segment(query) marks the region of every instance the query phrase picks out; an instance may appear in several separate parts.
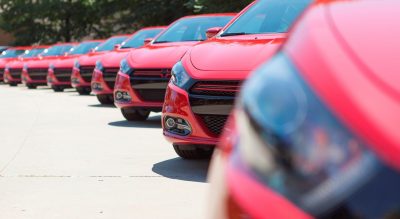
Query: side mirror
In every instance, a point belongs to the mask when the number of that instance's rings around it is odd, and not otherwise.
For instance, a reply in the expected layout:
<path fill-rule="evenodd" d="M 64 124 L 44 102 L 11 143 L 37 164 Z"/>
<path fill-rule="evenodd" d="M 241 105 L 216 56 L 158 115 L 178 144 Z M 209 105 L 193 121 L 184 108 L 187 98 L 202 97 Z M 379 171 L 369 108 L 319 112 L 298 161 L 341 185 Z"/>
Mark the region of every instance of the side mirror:
<path fill-rule="evenodd" d="M 146 45 L 152 42 L 153 40 L 153 38 L 146 38 L 144 41 L 144 45 Z"/>
<path fill-rule="evenodd" d="M 121 44 L 118 44 L 114 45 L 114 50 L 119 50 L 121 48 Z"/>
<path fill-rule="evenodd" d="M 215 36 L 224 28 L 220 27 L 213 27 L 215 28 L 211 28 L 206 31 L 207 40 L 208 39 L 213 38 Z"/>

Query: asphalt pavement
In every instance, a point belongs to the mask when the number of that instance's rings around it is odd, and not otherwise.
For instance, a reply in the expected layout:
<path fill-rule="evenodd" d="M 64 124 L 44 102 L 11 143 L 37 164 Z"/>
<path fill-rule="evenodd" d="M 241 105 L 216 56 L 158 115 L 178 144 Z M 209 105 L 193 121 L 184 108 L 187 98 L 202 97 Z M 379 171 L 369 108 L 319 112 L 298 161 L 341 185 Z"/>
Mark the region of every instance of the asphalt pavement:
<path fill-rule="evenodd" d="M 54 93 L 50 88 L 40 87 L 36 90 L 29 90 L 23 86 L 13 87 L 0 84 L 0 219 L 11 219 L 18 218 L 41 219 L 142 218 L 183 218 L 192 219 L 205 217 L 209 186 L 206 182 L 208 161 L 186 161 L 177 157 L 170 144 L 163 139 L 160 122 L 160 114 L 152 114 L 148 122 L 126 122 L 117 108 L 100 106 L 95 96 L 80 96 L 71 89 L 63 93 Z"/>

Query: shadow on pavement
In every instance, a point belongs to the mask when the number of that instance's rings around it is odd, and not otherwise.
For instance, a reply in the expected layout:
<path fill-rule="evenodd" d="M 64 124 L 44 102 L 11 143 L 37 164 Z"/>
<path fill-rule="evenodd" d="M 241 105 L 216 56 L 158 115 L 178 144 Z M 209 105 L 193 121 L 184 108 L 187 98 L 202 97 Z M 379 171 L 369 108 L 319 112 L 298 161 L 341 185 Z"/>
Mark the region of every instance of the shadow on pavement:
<path fill-rule="evenodd" d="M 172 179 L 187 181 L 197 182 L 201 182 L 205 183 L 207 180 L 207 174 L 210 161 L 208 160 L 186 160 L 179 158 L 176 158 L 164 161 L 154 164 L 152 170 L 153 172 L 165 177 Z"/>
<path fill-rule="evenodd" d="M 100 108 L 116 108 L 115 105 L 109 105 L 95 104 L 91 104 L 93 105 L 88 105 L 89 107 Z"/>
<path fill-rule="evenodd" d="M 152 116 L 154 117 L 149 117 L 149 119 L 145 121 L 135 122 L 128 121 L 126 120 L 114 122 L 111 122 L 107 125 L 118 127 L 137 128 L 162 128 L 161 121 L 161 116 Z"/>

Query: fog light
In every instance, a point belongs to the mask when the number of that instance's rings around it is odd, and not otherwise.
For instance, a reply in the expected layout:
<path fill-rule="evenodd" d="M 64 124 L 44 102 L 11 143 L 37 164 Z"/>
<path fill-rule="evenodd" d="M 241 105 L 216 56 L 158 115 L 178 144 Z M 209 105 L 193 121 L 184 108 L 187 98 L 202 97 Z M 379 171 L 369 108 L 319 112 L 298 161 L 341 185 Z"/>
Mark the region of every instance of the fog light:
<path fill-rule="evenodd" d="M 72 84 L 79 84 L 80 82 L 79 78 L 72 78 L 71 81 Z"/>
<path fill-rule="evenodd" d="M 94 90 L 101 91 L 103 90 L 102 84 L 98 83 L 93 83 L 92 86 L 93 91 Z"/>
<path fill-rule="evenodd" d="M 167 130 L 168 131 L 175 134 L 181 135 L 183 136 L 188 135 L 192 132 L 191 128 L 189 124 L 186 120 L 180 118 L 166 117 L 165 120 L 165 127 Z"/>
<path fill-rule="evenodd" d="M 115 94 L 115 100 L 121 102 L 129 102 L 133 99 L 132 98 L 128 92 L 124 91 L 117 91 Z"/>

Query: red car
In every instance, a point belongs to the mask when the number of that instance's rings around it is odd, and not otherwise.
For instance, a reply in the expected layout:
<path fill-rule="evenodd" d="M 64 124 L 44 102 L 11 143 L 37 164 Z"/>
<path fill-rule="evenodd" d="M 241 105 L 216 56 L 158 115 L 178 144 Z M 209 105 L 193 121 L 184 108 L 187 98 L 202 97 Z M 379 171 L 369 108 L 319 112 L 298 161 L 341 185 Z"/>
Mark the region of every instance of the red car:
<path fill-rule="evenodd" d="M 211 14 L 207 15 L 190 16 L 182 18 L 172 24 L 158 36 L 155 40 L 143 47 L 130 52 L 127 58 L 121 61 L 121 67 L 116 79 L 114 94 L 115 104 L 120 108 L 125 118 L 130 121 L 138 121 L 147 119 L 151 111 L 160 112 L 163 104 L 167 84 L 171 76 L 171 70 L 174 64 L 181 59 L 188 49 L 199 42 L 207 39 L 206 32 L 209 28 L 219 26 L 224 26 L 233 18 L 234 14 Z"/>
<path fill-rule="evenodd" d="M 83 42 L 74 48 L 68 54 L 68 56 L 59 57 L 59 59 L 53 61 L 49 66 L 47 78 L 47 84 L 56 92 L 62 92 L 66 88 L 71 88 L 71 77 L 74 64 L 74 61 L 81 56 L 89 53 L 94 51 L 95 47 L 96 47 L 104 41 L 100 40 L 91 40 Z"/>
<path fill-rule="evenodd" d="M 181 157 L 187 159 L 193 159 L 210 157 L 234 104 L 235 97 L 240 89 L 242 82 L 248 77 L 249 73 L 274 54 L 284 41 L 287 35 L 287 30 L 307 5 L 309 1 L 286 1 L 276 0 L 264 1 L 260 0 L 252 3 L 246 8 L 224 28 L 215 28 L 218 33 L 214 38 L 196 45 L 172 68 L 172 79 L 168 85 L 163 109 L 162 120 L 164 136 L 171 142 L 177 154 Z"/>
<path fill-rule="evenodd" d="M 13 47 L 13 48 L 6 49 L 8 50 L 2 52 L 0 56 L 0 81 L 3 81 L 11 86 L 17 86 L 18 83 L 20 83 L 20 79 L 18 79 L 14 81 L 12 79 L 12 75 L 8 72 L 7 74 L 5 73 L 7 64 L 12 61 L 18 60 L 18 57 L 22 55 L 31 48 L 32 47 Z M 18 77 L 20 77 L 20 73 L 18 73 Z"/>
<path fill-rule="evenodd" d="M 132 49 L 136 49 L 143 46 L 146 40 L 153 38 L 159 34 L 165 27 L 147 27 L 149 28 L 144 28 L 138 31 L 130 37 L 130 38 L 123 42 L 119 48 L 112 52 L 110 52 L 104 55 L 97 61 L 95 70 L 94 70 L 91 83 L 92 88 L 92 92 L 96 95 L 98 99 L 101 104 L 114 104 L 113 92 L 115 81 L 116 76 L 118 72 L 120 63 L 127 55 Z"/>
<path fill-rule="evenodd" d="M 34 89 L 40 86 L 47 85 L 47 76 L 50 63 L 55 60 L 63 56 L 67 56 L 69 51 L 77 44 L 74 43 L 60 43 L 53 46 L 49 48 L 44 50 L 44 52 L 39 55 L 37 59 L 28 61 L 24 63 L 24 65 L 21 76 L 22 83 L 23 83 L 30 89 Z"/>
<path fill-rule="evenodd" d="M 400 17 L 400 2 L 388 0 L 371 1 L 341 1 L 312 8 L 296 27 L 282 50 L 265 65 L 260 68 L 246 84 L 237 105 L 229 130 L 224 136 L 221 151 L 216 155 L 211 176 L 214 188 L 213 213 L 212 218 L 298 218 L 342 218 L 351 219 L 400 218 L 400 137 L 398 129 L 400 114 L 399 63 L 397 59 L 400 48 L 400 28 L 395 28 Z"/>
<path fill-rule="evenodd" d="M 72 74 L 71 81 L 72 87 L 74 87 L 80 95 L 87 95 L 91 93 L 91 83 L 93 72 L 95 68 L 96 63 L 101 57 L 103 55 L 115 49 L 120 44 L 127 39 L 131 35 L 119 35 L 110 38 L 96 48 L 94 52 L 81 56 L 75 60 Z"/>

